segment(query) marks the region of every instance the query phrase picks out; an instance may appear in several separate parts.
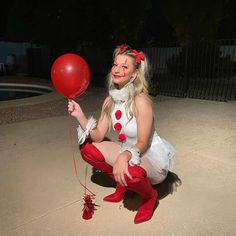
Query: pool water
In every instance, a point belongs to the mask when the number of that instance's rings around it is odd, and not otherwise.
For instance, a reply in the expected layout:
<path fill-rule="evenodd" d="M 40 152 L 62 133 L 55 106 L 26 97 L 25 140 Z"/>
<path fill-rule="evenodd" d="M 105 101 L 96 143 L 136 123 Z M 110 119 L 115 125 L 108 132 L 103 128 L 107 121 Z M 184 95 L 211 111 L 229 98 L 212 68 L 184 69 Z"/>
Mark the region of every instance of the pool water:
<path fill-rule="evenodd" d="M 11 100 L 20 99 L 37 96 L 45 94 L 51 92 L 52 90 L 50 87 L 46 86 L 37 85 L 19 84 L 2 84 L 4 83 L 0 84 L 0 101 L 6 101 Z"/>

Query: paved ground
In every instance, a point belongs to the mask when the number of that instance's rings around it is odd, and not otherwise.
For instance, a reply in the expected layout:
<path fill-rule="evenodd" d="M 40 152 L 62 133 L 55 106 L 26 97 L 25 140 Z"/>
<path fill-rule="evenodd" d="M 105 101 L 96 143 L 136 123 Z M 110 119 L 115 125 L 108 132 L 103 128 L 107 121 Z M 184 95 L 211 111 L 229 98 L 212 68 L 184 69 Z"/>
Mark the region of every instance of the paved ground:
<path fill-rule="evenodd" d="M 236 102 L 226 103 L 193 99 L 187 99 L 160 97 L 154 99 L 157 129 L 160 135 L 170 141 L 179 153 L 173 169 L 164 183 L 155 187 L 159 190 L 160 199 L 151 221 L 137 225 L 132 223 L 140 200 L 137 195 L 128 193 L 123 202 L 119 203 L 108 203 L 102 201 L 102 197 L 113 191 L 113 183 L 105 176 L 100 173 L 94 173 L 91 168 L 82 161 L 77 148 L 75 128 L 77 124 L 66 114 L 66 100 L 55 92 L 49 94 L 31 98 L 5 102 L 0 102 L 0 236 L 59 236 L 102 235 L 106 236 L 135 235 L 177 235 L 181 236 L 200 235 L 236 235 L 236 220 L 235 204 L 236 194 Z M 103 88 L 89 87 L 86 93 L 78 99 L 86 114 L 98 117 L 102 101 L 106 94 Z M 87 221 L 82 219 L 82 198 L 84 189 L 79 183 L 75 174 L 73 162 L 74 155 L 78 169 L 78 178 L 91 190 L 96 194 L 95 201 L 98 206 L 92 219 Z M 68 133 L 70 125 L 73 130 L 71 143 Z M 0 82 L 6 82 L 7 78 L 0 78 Z"/>

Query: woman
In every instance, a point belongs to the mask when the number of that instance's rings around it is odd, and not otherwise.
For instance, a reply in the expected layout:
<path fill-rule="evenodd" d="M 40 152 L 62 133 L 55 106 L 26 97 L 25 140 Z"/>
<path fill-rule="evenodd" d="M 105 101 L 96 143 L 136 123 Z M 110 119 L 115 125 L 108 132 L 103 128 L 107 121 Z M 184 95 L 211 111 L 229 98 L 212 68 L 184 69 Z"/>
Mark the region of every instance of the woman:
<path fill-rule="evenodd" d="M 147 82 L 149 74 L 149 67 L 147 59 L 143 53 L 132 49 L 127 45 L 121 45 L 115 49 L 113 56 L 114 63 L 108 76 L 108 83 L 109 95 L 104 101 L 100 118 L 98 122 L 92 117 L 87 119 L 80 106 L 74 101 L 69 101 L 68 106 L 68 112 L 79 121 L 79 125 L 78 132 L 81 155 L 83 159 L 97 169 L 105 172 L 115 180 L 117 184 L 115 192 L 103 198 L 105 201 L 114 202 L 118 202 L 122 200 L 125 193 L 126 189 L 136 192 L 141 195 L 142 201 L 134 219 L 134 223 L 140 223 L 151 219 L 158 197 L 157 191 L 152 188 L 152 184 L 156 184 L 162 182 L 166 177 L 175 152 L 171 145 L 157 135 L 154 125 L 154 114 L 151 100 L 148 95 Z M 117 133 L 118 142 L 106 141 L 105 137 L 111 126 Z"/>

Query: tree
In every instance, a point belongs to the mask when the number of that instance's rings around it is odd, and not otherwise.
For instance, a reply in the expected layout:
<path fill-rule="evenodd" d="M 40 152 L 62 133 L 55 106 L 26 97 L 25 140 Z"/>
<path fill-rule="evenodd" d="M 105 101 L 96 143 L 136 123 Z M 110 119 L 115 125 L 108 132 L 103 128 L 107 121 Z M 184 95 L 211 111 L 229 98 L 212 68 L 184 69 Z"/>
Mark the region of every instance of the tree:
<path fill-rule="evenodd" d="M 139 33 L 139 40 L 143 47 L 154 47 L 161 41 L 176 41 L 176 39 L 173 28 L 167 21 L 163 14 L 163 12 L 160 4 L 160 0 L 152 0 L 151 7 L 146 12 L 146 16 L 144 20 L 145 20 L 142 28 Z"/>
<path fill-rule="evenodd" d="M 109 10 L 99 2 L 95 2 L 91 0 L 77 0 L 57 1 L 57 3 L 51 2 L 50 1 L 46 2 L 37 0 L 33 1 L 21 0 L 14 0 L 8 13 L 7 34 L 9 40 L 14 41 L 29 41 L 33 43 L 44 44 L 48 45 L 53 48 L 63 48 L 67 50 L 74 48 L 77 44 L 90 45 L 96 45 L 98 44 L 102 45 L 109 41 L 110 30 L 110 21 L 108 18 Z"/>
<path fill-rule="evenodd" d="M 151 0 L 146 0 L 145 3 L 141 0 L 135 0 L 125 1 L 121 0 L 118 4 L 116 1 L 113 7 L 112 3 L 110 6 L 111 10 L 111 21 L 112 27 L 111 38 L 115 44 L 119 44 L 123 42 L 130 43 L 133 45 L 138 43 L 138 36 L 143 27 L 144 22 L 146 17 L 147 17 L 147 12 L 151 7 Z"/>
<path fill-rule="evenodd" d="M 236 1 L 234 0 L 230 0 L 228 1 L 227 1 L 224 7 L 224 17 L 221 22 L 218 31 L 218 37 L 221 38 L 232 38 L 236 38 L 236 17 L 235 13 L 236 9 Z"/>
<path fill-rule="evenodd" d="M 178 0 L 180 1 L 172 0 L 162 0 L 162 7 L 167 20 L 173 27 L 180 43 L 185 43 L 191 40 L 208 39 L 212 39 L 216 37 L 220 23 L 224 17 L 224 7 L 228 0 L 207 0 L 209 1 L 201 0 Z"/>
<path fill-rule="evenodd" d="M 14 0 L 16 1 L 11 1 L 6 9 L 6 31 L 5 35 L 7 40 L 14 41 L 24 42 L 29 40 L 30 36 L 30 31 L 28 22 L 30 22 L 32 9 L 33 5 L 33 2 L 29 2 L 26 0 Z"/>

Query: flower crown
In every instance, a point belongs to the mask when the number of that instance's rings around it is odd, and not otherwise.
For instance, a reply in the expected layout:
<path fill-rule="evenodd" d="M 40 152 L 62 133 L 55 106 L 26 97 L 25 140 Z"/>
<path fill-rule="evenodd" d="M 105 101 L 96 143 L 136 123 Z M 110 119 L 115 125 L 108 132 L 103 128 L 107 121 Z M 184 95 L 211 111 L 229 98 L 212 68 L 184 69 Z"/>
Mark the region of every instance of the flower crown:
<path fill-rule="evenodd" d="M 131 47 L 125 44 L 122 44 L 117 47 L 119 47 L 118 54 L 123 54 L 124 52 L 129 50 L 131 53 L 135 54 L 136 58 L 135 59 L 136 63 L 140 64 L 141 60 L 143 60 L 144 62 L 145 57 L 143 53 L 139 52 L 136 50 L 131 49 Z"/>

